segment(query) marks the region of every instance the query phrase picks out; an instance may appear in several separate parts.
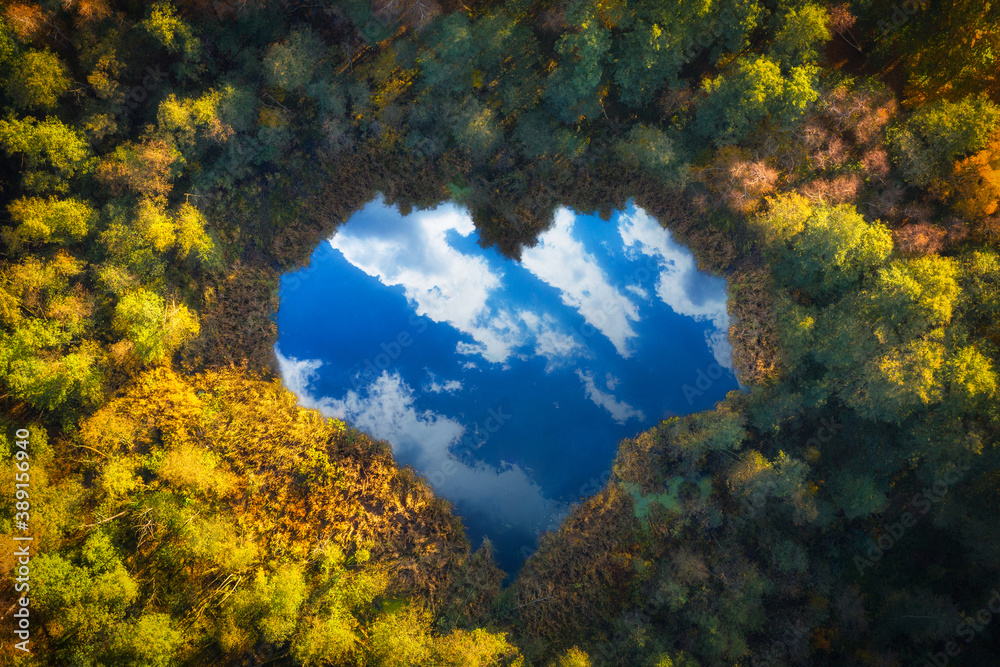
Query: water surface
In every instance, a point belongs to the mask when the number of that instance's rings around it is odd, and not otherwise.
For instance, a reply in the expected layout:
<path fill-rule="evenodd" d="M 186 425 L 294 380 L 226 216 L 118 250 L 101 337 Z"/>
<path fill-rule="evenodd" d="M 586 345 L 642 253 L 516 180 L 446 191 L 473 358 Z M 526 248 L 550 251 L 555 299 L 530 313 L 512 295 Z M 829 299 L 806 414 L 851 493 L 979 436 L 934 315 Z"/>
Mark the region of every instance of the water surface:
<path fill-rule="evenodd" d="M 698 272 L 691 252 L 675 243 L 657 221 L 633 205 L 614 214 L 610 222 L 559 208 L 552 225 L 517 263 L 481 246 L 468 211 L 452 203 L 404 216 L 378 198 L 359 211 L 313 254 L 309 267 L 281 278 L 278 357 L 285 384 L 306 404 L 390 442 L 400 464 L 411 465 L 431 482 L 438 493 L 454 502 L 476 547 L 484 536 L 492 540 L 501 566 L 512 572 L 534 547 L 539 532 L 555 528 L 571 503 L 600 489 L 619 442 L 667 417 L 708 408 L 737 385 L 731 370 L 724 280 Z"/>

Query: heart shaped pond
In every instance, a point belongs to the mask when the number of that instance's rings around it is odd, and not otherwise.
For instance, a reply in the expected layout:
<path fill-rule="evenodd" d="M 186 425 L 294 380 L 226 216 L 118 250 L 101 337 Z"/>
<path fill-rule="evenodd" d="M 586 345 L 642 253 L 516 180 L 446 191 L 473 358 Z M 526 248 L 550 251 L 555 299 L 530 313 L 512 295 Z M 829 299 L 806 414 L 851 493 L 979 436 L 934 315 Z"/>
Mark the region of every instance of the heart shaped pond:
<path fill-rule="evenodd" d="M 642 210 L 630 205 L 607 220 L 559 208 L 550 227 L 517 263 L 478 245 L 472 218 L 464 208 L 450 203 L 404 216 L 378 198 L 356 213 L 315 251 L 307 268 L 282 276 L 276 352 L 284 382 L 303 403 L 391 443 L 398 461 L 424 474 L 439 494 L 454 503 L 475 546 L 489 536 L 500 566 L 512 573 L 532 550 L 541 531 L 555 529 L 571 503 L 598 490 L 606 479 L 619 441 L 657 424 L 660 419 L 707 409 L 738 385 L 731 369 L 725 280 L 698 271 L 691 252 L 673 242 L 668 231 Z"/>

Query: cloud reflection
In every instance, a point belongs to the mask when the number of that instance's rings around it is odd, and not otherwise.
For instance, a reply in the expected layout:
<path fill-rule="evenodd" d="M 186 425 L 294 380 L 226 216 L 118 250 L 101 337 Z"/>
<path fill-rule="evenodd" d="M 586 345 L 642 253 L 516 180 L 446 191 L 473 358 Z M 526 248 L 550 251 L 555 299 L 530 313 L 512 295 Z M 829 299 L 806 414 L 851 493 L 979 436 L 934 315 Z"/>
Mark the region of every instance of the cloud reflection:
<path fill-rule="evenodd" d="M 727 337 L 729 322 L 724 279 L 707 277 L 698 271 L 694 257 L 688 250 L 672 241 L 669 231 L 642 209 L 634 208 L 620 215 L 619 233 L 626 247 L 635 249 L 642 254 L 656 259 L 660 267 L 660 272 L 656 286 L 656 292 L 660 299 L 676 312 L 701 321 L 711 321 L 715 331 L 706 332 L 706 340 L 717 362 L 725 368 L 732 368 L 731 357 L 732 349 Z"/>
<path fill-rule="evenodd" d="M 466 432 L 466 427 L 450 417 L 427 410 L 418 410 L 414 405 L 414 392 L 398 374 L 384 371 L 361 391 L 349 390 L 340 398 L 314 396 L 310 387 L 322 365 L 321 360 L 303 360 L 287 357 L 275 345 L 275 352 L 285 386 L 297 396 L 301 405 L 318 410 L 325 416 L 343 420 L 376 438 L 389 441 L 397 455 L 410 461 L 435 487 L 437 491 L 460 507 L 464 513 L 473 512 L 494 525 L 504 525 L 529 533 L 557 522 L 566 511 L 566 504 L 546 498 L 538 484 L 518 465 L 507 463 L 498 468 L 481 461 L 468 461 L 458 458 L 452 450 Z"/>

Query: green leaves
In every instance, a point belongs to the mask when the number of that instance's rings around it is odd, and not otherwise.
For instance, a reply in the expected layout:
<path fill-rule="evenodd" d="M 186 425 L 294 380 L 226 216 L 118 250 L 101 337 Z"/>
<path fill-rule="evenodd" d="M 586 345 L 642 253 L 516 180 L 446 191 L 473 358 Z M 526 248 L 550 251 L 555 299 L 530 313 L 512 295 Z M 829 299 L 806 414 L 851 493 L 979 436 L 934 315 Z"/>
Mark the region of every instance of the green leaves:
<path fill-rule="evenodd" d="M 68 192 L 70 179 L 89 172 L 93 166 L 90 148 L 83 134 L 55 118 L 47 118 L 41 122 L 31 117 L 20 119 L 11 117 L 0 121 L 0 146 L 9 155 L 19 155 L 23 156 L 22 186 L 29 192 Z"/>
<path fill-rule="evenodd" d="M 602 112 L 601 101 L 605 93 L 599 90 L 604 74 L 604 65 L 611 42 L 610 32 L 595 19 L 591 17 L 580 23 L 578 32 L 563 34 L 556 43 L 556 51 L 559 56 L 559 64 L 550 76 L 544 94 L 550 112 L 564 123 L 575 124 L 582 119 L 593 118 Z"/>
<path fill-rule="evenodd" d="M 269 86 L 280 88 L 286 91 L 303 94 L 316 75 L 325 52 L 325 46 L 315 33 L 309 30 L 295 30 L 289 36 L 287 41 L 270 45 L 263 63 L 264 75 Z"/>
<path fill-rule="evenodd" d="M 666 182 L 675 185 L 682 184 L 686 170 L 686 165 L 681 159 L 679 148 L 671 137 L 658 128 L 644 125 L 636 125 L 629 132 L 626 138 L 616 144 L 615 148 L 621 159 L 632 167 L 654 175 Z"/>
<path fill-rule="evenodd" d="M 819 96 L 816 66 L 809 65 L 795 66 L 785 73 L 774 59 L 767 56 L 740 56 L 732 67 L 715 78 L 704 81 L 703 88 L 708 97 L 698 110 L 695 122 L 695 131 L 718 146 L 747 142 L 752 133 L 765 121 L 777 126 L 786 125 L 799 117 L 810 103 L 814 102 Z"/>
<path fill-rule="evenodd" d="M 789 9 L 782 18 L 781 26 L 776 32 L 771 50 L 786 66 L 793 67 L 815 62 L 819 56 L 819 50 L 823 47 L 825 42 L 830 40 L 832 35 L 828 27 L 829 17 L 828 11 L 819 4 L 807 3 L 800 7 Z"/>
<path fill-rule="evenodd" d="M 152 39 L 169 52 L 182 54 L 186 60 L 196 60 L 200 57 L 201 49 L 201 42 L 194 34 L 190 26 L 177 15 L 177 11 L 170 2 L 161 0 L 150 5 L 148 16 L 142 25 L 146 32 Z"/>
<path fill-rule="evenodd" d="M 62 199 L 51 196 L 45 199 L 37 197 L 22 198 L 14 201 L 7 207 L 11 217 L 19 226 L 12 232 L 17 241 L 24 243 L 40 243 L 53 242 L 63 244 L 69 244 L 86 236 L 95 218 L 95 213 L 87 201 L 75 198 Z"/>
<path fill-rule="evenodd" d="M 950 174 L 956 159 L 979 151 L 986 147 L 991 137 L 1000 127 L 1000 107 L 985 97 L 968 97 L 957 102 L 939 101 L 919 108 L 900 125 L 890 129 L 888 136 L 894 159 L 900 167 L 907 182 L 917 186 L 925 186 Z"/>
<path fill-rule="evenodd" d="M 115 309 L 113 327 L 131 343 L 133 351 L 140 363 L 147 365 L 163 361 L 186 341 L 198 335 L 200 329 L 197 318 L 185 305 L 173 303 L 166 304 L 163 298 L 142 288 L 128 293 L 121 297 Z"/>
<path fill-rule="evenodd" d="M 51 111 L 57 106 L 58 100 L 69 89 L 71 82 L 68 69 L 56 55 L 47 50 L 43 51 L 30 50 L 18 57 L 12 65 L 10 75 L 6 81 L 5 88 L 16 106 L 27 111 Z"/>
<path fill-rule="evenodd" d="M 830 298 L 842 293 L 852 286 L 858 286 L 862 278 L 886 262 L 892 251 L 892 239 L 889 231 L 880 223 L 869 224 L 851 205 L 829 206 L 821 203 L 809 209 L 803 208 L 800 201 L 798 206 L 780 205 L 772 208 L 770 213 L 762 217 L 760 224 L 766 229 L 781 230 L 772 232 L 776 238 L 787 238 L 786 244 L 776 243 L 769 248 L 775 260 L 774 274 L 776 278 L 792 289 L 799 289 L 813 297 Z"/>

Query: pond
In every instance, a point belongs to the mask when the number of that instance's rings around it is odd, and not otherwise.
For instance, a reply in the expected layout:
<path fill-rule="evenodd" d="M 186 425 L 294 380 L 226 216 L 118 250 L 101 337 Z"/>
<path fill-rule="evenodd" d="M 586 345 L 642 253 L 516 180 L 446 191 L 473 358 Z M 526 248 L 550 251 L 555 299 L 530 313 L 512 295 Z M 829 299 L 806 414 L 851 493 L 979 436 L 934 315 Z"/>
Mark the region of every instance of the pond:
<path fill-rule="evenodd" d="M 572 503 L 597 491 L 606 479 L 619 441 L 657 424 L 660 419 L 707 409 L 738 385 L 731 368 L 725 281 L 698 271 L 693 257 L 656 220 L 631 203 L 608 220 L 559 208 L 550 227 L 517 263 L 480 246 L 469 211 L 452 203 L 405 215 L 379 198 L 357 212 L 315 251 L 307 268 L 282 276 L 276 352 L 283 380 L 305 406 L 315 407 L 391 444 L 399 464 L 412 466 L 455 506 L 475 547 L 489 536 L 500 566 L 512 573 L 535 547 L 538 534 L 556 527 Z"/>

